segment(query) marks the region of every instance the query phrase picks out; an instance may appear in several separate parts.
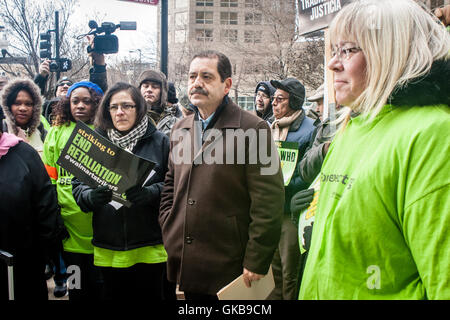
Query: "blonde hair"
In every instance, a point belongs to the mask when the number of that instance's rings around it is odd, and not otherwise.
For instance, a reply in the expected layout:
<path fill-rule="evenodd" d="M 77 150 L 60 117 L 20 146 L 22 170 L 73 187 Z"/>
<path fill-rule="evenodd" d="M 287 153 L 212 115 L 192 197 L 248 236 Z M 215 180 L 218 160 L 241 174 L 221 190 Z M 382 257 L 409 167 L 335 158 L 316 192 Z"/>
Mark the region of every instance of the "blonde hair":
<path fill-rule="evenodd" d="M 361 48 L 366 60 L 366 87 L 359 97 L 349 106 L 354 110 L 366 115 L 370 114 L 369 119 L 373 119 L 389 101 L 389 97 L 396 89 L 404 87 L 413 79 L 423 76 L 429 72 L 434 61 L 441 59 L 448 59 L 450 51 L 450 37 L 444 26 L 426 9 L 421 7 L 412 0 L 361 0 L 352 3 L 342 9 L 331 23 L 330 28 L 330 36 L 331 42 L 326 45 L 334 46 L 339 41 L 349 41 L 354 42 Z"/>

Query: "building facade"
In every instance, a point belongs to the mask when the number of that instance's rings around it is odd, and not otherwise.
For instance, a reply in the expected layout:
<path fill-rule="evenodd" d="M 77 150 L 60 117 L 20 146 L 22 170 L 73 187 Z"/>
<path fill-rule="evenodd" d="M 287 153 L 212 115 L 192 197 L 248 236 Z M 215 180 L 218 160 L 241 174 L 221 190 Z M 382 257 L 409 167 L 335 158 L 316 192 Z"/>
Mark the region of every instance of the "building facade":
<path fill-rule="evenodd" d="M 174 82 L 182 95 L 186 85 L 190 57 L 196 52 L 206 49 L 214 49 L 222 52 L 229 57 L 233 65 L 233 79 L 234 83 L 231 96 L 243 109 L 252 109 L 254 105 L 254 93 L 255 85 L 260 77 L 257 65 L 250 65 L 249 61 L 243 61 L 242 57 L 251 58 L 251 54 L 245 55 L 246 49 L 252 48 L 254 50 L 267 45 L 267 35 L 271 33 L 273 27 L 265 14 L 263 9 L 267 8 L 268 3 L 276 9 L 279 10 L 284 8 L 290 12 L 295 12 L 295 0 L 278 1 L 256 0 L 168 0 L 168 34 L 169 56 L 169 81 Z M 256 80 L 247 81 L 250 73 Z M 294 16 L 292 16 L 292 26 L 295 26 Z"/>

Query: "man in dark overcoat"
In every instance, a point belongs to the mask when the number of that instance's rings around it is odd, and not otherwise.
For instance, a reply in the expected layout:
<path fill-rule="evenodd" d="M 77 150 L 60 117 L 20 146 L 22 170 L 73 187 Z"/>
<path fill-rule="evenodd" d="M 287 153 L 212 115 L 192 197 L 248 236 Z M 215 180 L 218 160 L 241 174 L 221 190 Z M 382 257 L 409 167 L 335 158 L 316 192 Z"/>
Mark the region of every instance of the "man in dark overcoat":
<path fill-rule="evenodd" d="M 190 65 L 188 85 L 188 94 L 194 114 L 186 117 L 176 123 L 171 134 L 171 150 L 169 158 L 169 170 L 166 176 L 160 207 L 160 223 L 162 228 L 164 245 L 168 254 L 168 280 L 177 283 L 187 299 L 217 299 L 216 292 L 242 274 L 246 285 L 251 287 L 251 282 L 259 280 L 267 274 L 280 237 L 281 221 L 284 202 L 284 190 L 279 158 L 268 124 L 263 120 L 239 107 L 228 97 L 232 84 L 232 72 L 231 63 L 225 55 L 215 51 L 205 51 L 194 56 Z"/>

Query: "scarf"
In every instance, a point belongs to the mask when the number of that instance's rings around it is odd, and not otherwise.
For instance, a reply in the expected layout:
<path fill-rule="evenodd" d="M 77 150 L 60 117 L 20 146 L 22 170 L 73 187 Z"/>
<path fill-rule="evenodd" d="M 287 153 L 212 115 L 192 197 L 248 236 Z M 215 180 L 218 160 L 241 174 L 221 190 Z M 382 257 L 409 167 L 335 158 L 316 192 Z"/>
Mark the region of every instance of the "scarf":
<path fill-rule="evenodd" d="M 123 135 L 115 129 L 107 129 L 107 134 L 109 139 L 116 145 L 130 152 L 131 152 L 137 143 L 140 138 L 146 133 L 148 126 L 148 117 L 144 116 L 140 123 L 129 132 L 127 134 Z"/>
<path fill-rule="evenodd" d="M 5 132 L 1 134 L 0 139 L 0 158 L 8 153 L 9 149 L 13 147 L 23 140 L 12 134 L 10 134 Z"/>
<path fill-rule="evenodd" d="M 274 141 L 285 141 L 287 137 L 289 130 L 291 124 L 300 116 L 303 111 L 303 109 L 299 109 L 301 110 L 296 110 L 291 116 L 280 118 L 282 119 L 274 120 L 274 121 L 271 126 L 272 132 L 273 137 Z"/>

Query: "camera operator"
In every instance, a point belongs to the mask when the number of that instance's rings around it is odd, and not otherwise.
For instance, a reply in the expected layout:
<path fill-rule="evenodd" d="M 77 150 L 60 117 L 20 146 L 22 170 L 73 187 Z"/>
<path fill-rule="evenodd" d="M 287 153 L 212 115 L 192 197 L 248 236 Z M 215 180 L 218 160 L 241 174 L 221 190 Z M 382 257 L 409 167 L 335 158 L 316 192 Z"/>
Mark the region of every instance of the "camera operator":
<path fill-rule="evenodd" d="M 104 55 L 91 50 L 88 55 L 91 68 L 89 70 L 89 81 L 90 81 L 96 84 L 105 92 L 107 89 L 107 80 L 106 65 Z M 54 91 L 54 97 L 44 102 L 42 110 L 42 114 L 48 122 L 51 124 L 50 114 L 54 105 L 59 101 L 61 97 L 65 96 L 69 86 L 73 84 L 73 81 L 67 77 L 64 77 L 57 82 Z M 46 86 L 50 73 L 50 66 L 51 60 L 46 59 L 41 64 L 39 68 L 39 73 L 35 76 L 34 81 L 40 88 L 42 96 L 44 95 Z M 89 44 L 93 49 L 94 46 L 94 37 L 88 35 L 87 37 Z"/>

